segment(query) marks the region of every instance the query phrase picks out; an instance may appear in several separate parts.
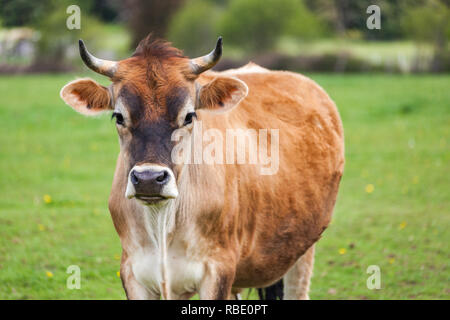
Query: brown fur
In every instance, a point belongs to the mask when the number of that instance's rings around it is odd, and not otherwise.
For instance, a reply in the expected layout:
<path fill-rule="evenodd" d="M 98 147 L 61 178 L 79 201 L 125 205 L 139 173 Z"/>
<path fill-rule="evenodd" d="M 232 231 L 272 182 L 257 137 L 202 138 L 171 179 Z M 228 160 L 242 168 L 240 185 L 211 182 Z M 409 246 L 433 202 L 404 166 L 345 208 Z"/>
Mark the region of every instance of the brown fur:
<path fill-rule="evenodd" d="M 96 82 L 90 79 L 82 79 L 73 82 L 63 89 L 64 92 L 61 94 L 68 94 L 69 92 L 77 97 L 77 99 L 86 103 L 86 108 L 93 112 L 103 111 L 106 107 L 106 109 L 110 108 L 110 96 L 106 87 L 100 85 Z"/>
<path fill-rule="evenodd" d="M 266 286 L 280 279 L 320 237 L 330 221 L 344 167 L 344 145 L 342 124 L 335 105 L 325 92 L 315 83 L 307 78 L 291 72 L 269 71 L 262 73 L 222 73 L 206 72 L 197 78 L 187 75 L 188 60 L 177 51 L 160 42 L 153 44 L 147 40 L 138 47 L 135 56 L 120 62 L 117 74 L 114 79 L 115 87 L 131 87 L 144 103 L 144 122 L 154 122 L 167 115 L 166 101 L 170 92 L 178 87 L 187 87 L 191 97 L 196 97 L 196 84 L 202 86 L 199 105 L 204 107 L 196 112 L 205 129 L 218 128 L 225 135 L 225 130 L 235 128 L 280 129 L 280 162 L 278 174 L 271 176 L 259 175 L 257 165 L 246 164 L 174 166 L 181 195 L 177 198 L 176 227 L 170 238 L 172 242 L 182 243 L 189 256 L 204 261 L 206 273 L 198 288 L 202 299 L 222 299 L 230 296 L 232 288 L 257 287 Z M 110 211 L 124 250 L 121 269 L 123 283 L 129 298 L 147 298 L 157 296 L 157 293 L 149 293 L 133 276 L 129 256 L 141 248 L 151 247 L 143 219 L 142 209 L 135 200 L 127 200 L 124 195 L 130 166 L 130 155 L 122 148 L 118 159 L 109 204 Z M 207 109 L 219 109 L 231 96 L 236 89 L 233 80 L 223 75 L 236 77 L 249 87 L 248 96 L 233 110 L 221 114 L 212 113 Z M 306 259 L 312 263 L 312 253 Z"/>
<path fill-rule="evenodd" d="M 240 90 L 237 84 L 229 81 L 225 78 L 217 78 L 212 81 L 203 87 L 199 96 L 199 105 L 205 109 L 214 108 L 218 105 L 223 107 L 223 101 L 231 98 L 232 94 L 237 90 Z"/>
<path fill-rule="evenodd" d="M 193 205 L 190 220 L 195 223 L 205 244 L 207 259 L 228 265 L 232 261 L 236 261 L 230 272 L 234 278 L 233 286 L 237 288 L 266 286 L 281 278 L 305 251 L 318 240 L 330 221 L 344 164 L 342 127 L 335 106 L 322 89 L 308 79 L 286 72 L 272 72 L 265 74 L 238 75 L 249 87 L 249 94 L 238 107 L 226 114 L 213 114 L 199 110 L 198 116 L 208 127 L 223 130 L 227 128 L 278 128 L 280 132 L 280 169 L 276 176 L 260 176 L 252 165 L 188 166 L 191 188 L 190 201 Z M 121 180 L 116 178 L 111 195 L 110 206 L 114 221 L 121 220 L 131 208 L 118 209 L 130 202 L 123 198 L 127 172 L 123 172 Z M 136 221 L 131 228 L 121 223 L 116 226 L 120 234 L 141 232 L 145 242 L 145 233 Z M 116 173 L 122 171 L 119 164 Z M 127 220 L 135 218 L 127 216 Z"/>
<path fill-rule="evenodd" d="M 86 81 L 87 82 L 79 82 L 77 88 L 75 88 L 74 93 L 78 94 L 81 100 L 85 100 L 89 101 L 88 109 L 100 109 L 106 105 L 110 105 L 110 101 L 109 96 L 106 92 L 107 90 L 105 87 L 97 85 L 94 88 L 90 82 Z"/>
<path fill-rule="evenodd" d="M 276 176 L 260 176 L 253 165 L 226 165 L 223 206 L 220 216 L 213 212 L 208 216 L 199 218 L 198 223 L 204 237 L 215 244 L 226 248 L 235 247 L 238 262 L 236 273 L 235 286 L 242 287 L 267 285 L 280 278 L 286 271 L 320 236 L 330 220 L 344 163 L 343 150 L 342 127 L 334 105 L 325 93 L 312 81 L 289 72 L 272 72 L 261 74 L 245 74 L 236 76 L 249 86 L 249 94 L 239 106 L 228 113 L 216 116 L 202 111 L 198 117 L 211 128 L 278 128 L 280 132 L 280 168 Z M 199 201 L 208 199 L 209 192 Z M 323 129 L 317 128 L 319 123 Z"/>

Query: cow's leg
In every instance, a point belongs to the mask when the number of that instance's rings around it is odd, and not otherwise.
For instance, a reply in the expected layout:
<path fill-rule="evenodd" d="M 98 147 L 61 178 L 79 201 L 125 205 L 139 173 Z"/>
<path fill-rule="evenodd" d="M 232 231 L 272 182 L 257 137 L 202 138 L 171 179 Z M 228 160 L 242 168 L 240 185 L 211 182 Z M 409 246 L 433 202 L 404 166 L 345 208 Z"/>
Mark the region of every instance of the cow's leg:
<path fill-rule="evenodd" d="M 314 259 L 314 244 L 306 251 L 304 255 L 300 257 L 294 265 L 287 273 L 283 278 L 284 284 L 284 300 L 309 300 L 309 295 L 308 295 L 310 283 L 310 279 L 312 275 Z"/>
<path fill-rule="evenodd" d="M 234 270 L 224 270 L 223 268 L 219 269 L 212 265 L 208 265 L 205 276 L 201 282 L 199 289 L 199 296 L 201 300 L 225 300 L 230 299 L 232 295 L 231 291 L 234 278 L 235 274 Z"/>
<path fill-rule="evenodd" d="M 242 298 L 241 294 L 243 290 L 242 288 L 232 288 L 230 298 L 229 296 L 229 300 L 242 300 Z"/>
<path fill-rule="evenodd" d="M 122 282 L 123 287 L 126 293 L 127 299 L 132 300 L 160 300 L 160 295 L 156 293 L 150 291 L 140 284 L 136 279 L 134 275 L 132 270 L 131 263 L 127 261 L 126 254 L 122 254 L 122 261 L 120 271 L 120 275 Z"/>

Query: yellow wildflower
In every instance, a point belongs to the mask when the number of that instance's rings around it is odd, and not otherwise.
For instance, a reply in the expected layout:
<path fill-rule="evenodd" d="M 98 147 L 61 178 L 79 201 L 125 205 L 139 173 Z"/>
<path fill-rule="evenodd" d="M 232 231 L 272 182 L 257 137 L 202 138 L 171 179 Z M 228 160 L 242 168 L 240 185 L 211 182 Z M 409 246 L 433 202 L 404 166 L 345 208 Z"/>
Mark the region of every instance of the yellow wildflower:
<path fill-rule="evenodd" d="M 369 194 L 373 192 L 374 190 L 374 186 L 373 184 L 370 184 L 366 185 L 365 189 L 366 193 L 370 193 Z"/>
<path fill-rule="evenodd" d="M 50 204 L 52 201 L 52 199 L 50 195 L 46 194 L 43 196 L 43 199 L 46 204 Z"/>

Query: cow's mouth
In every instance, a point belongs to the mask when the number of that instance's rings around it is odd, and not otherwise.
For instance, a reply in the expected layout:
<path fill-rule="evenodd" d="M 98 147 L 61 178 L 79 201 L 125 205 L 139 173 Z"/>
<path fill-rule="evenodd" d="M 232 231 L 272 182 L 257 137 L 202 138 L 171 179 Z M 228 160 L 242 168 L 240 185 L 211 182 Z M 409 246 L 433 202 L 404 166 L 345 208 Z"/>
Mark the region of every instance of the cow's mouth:
<path fill-rule="evenodd" d="M 168 199 L 169 198 L 159 195 L 148 195 L 136 194 L 135 197 L 140 200 L 146 203 L 151 204 L 155 204 Z"/>

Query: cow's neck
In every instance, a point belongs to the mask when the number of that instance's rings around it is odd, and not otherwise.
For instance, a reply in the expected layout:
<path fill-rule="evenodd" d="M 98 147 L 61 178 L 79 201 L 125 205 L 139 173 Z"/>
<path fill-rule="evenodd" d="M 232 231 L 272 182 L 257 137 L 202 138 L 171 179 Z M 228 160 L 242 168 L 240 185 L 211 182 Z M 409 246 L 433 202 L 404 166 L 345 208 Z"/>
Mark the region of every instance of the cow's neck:
<path fill-rule="evenodd" d="M 143 219 L 145 232 L 148 244 L 152 253 L 158 256 L 159 269 L 161 273 L 160 278 L 159 288 L 163 298 L 170 299 L 170 292 L 171 282 L 169 270 L 170 266 L 168 256 L 169 249 L 176 234 L 182 232 L 185 219 L 188 213 L 186 208 L 190 208 L 186 204 L 191 202 L 189 198 L 190 194 L 187 189 L 189 182 L 189 173 L 186 169 L 182 171 L 178 184 L 179 195 L 176 199 L 172 199 L 160 205 L 152 206 L 142 206 L 142 210 L 138 213 Z"/>
<path fill-rule="evenodd" d="M 111 212 L 117 231 L 121 237 L 122 245 L 129 255 L 139 260 L 142 254 L 157 255 L 157 260 L 159 264 L 158 287 L 164 298 L 170 298 L 170 285 L 168 255 L 171 246 L 182 247 L 189 251 L 188 258 L 196 260 L 195 253 L 202 245 L 200 238 L 196 237 L 198 221 L 203 221 L 200 215 L 204 212 L 217 212 L 223 205 L 224 188 L 220 176 L 216 173 L 224 169 L 211 167 L 207 165 L 186 165 L 181 171 L 177 183 L 179 194 L 177 198 L 159 206 L 144 206 L 136 200 L 128 200 L 125 196 L 126 183 L 128 175 L 128 171 L 124 165 L 125 161 L 120 155 L 113 184 L 112 199 L 110 204 Z M 178 250 L 176 254 L 184 254 Z"/>
<path fill-rule="evenodd" d="M 158 255 L 159 259 L 157 259 L 161 273 L 160 278 L 161 276 L 160 290 L 164 299 L 170 299 L 170 289 L 170 280 L 168 277 L 169 273 L 167 272 L 168 266 L 168 249 L 175 226 L 176 205 L 175 200 L 170 200 L 168 203 L 161 206 L 156 206 L 144 207 L 143 212 L 144 225 L 147 236 L 151 244 L 151 249 L 154 254 Z"/>

